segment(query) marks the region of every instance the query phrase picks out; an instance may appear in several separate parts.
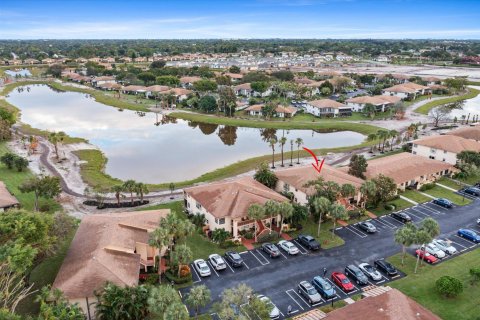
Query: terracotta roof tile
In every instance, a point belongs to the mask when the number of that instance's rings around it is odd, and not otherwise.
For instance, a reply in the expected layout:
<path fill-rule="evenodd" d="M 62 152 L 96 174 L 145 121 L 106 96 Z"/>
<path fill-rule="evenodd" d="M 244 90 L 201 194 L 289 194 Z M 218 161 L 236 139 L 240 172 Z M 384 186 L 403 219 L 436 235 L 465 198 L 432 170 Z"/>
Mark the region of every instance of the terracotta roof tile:
<path fill-rule="evenodd" d="M 448 151 L 454 153 L 459 153 L 463 151 L 469 150 L 471 151 L 480 152 L 480 143 L 475 141 L 458 136 L 454 135 L 438 135 L 434 136 L 431 136 L 412 141 L 412 143 L 436 149 Z"/>

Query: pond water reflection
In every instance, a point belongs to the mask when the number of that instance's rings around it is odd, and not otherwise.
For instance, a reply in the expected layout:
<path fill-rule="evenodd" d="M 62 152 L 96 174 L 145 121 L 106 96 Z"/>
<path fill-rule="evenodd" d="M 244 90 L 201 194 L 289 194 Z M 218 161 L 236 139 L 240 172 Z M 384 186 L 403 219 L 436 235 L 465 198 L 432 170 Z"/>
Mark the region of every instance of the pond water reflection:
<path fill-rule="evenodd" d="M 22 121 L 36 128 L 65 132 L 69 135 L 87 139 L 102 150 L 109 159 L 106 168 L 106 173 L 121 179 L 133 179 L 149 183 L 155 183 L 190 179 L 220 167 L 253 157 L 270 153 L 271 149 L 267 141 L 273 136 L 285 136 L 288 140 L 302 138 L 305 145 L 311 148 L 323 148 L 347 146 L 359 144 L 364 140 L 364 136 L 355 132 L 320 133 L 310 130 L 282 130 L 236 127 L 184 121 L 153 113 L 145 113 L 126 110 L 122 111 L 99 103 L 82 93 L 54 91 L 46 85 L 34 85 L 18 88 L 6 100 L 22 110 Z M 284 148 L 290 151 L 290 141 Z M 277 153 L 280 146 L 276 146 Z"/>

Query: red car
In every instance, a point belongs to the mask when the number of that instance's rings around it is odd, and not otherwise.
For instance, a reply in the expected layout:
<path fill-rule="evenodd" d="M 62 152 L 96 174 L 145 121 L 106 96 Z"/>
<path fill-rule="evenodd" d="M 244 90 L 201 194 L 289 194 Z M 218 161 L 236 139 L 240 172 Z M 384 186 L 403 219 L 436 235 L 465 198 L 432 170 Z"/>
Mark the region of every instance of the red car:
<path fill-rule="evenodd" d="M 438 260 L 435 256 L 434 256 L 428 253 L 429 252 L 425 252 L 422 250 L 418 249 L 414 252 L 416 252 L 416 256 L 420 257 L 422 259 L 428 263 L 433 264 L 439 261 Z"/>
<path fill-rule="evenodd" d="M 333 282 L 339 286 L 340 288 L 346 292 L 348 292 L 354 290 L 355 288 L 354 286 L 346 276 L 346 275 L 340 272 L 333 272 L 331 276 Z"/>

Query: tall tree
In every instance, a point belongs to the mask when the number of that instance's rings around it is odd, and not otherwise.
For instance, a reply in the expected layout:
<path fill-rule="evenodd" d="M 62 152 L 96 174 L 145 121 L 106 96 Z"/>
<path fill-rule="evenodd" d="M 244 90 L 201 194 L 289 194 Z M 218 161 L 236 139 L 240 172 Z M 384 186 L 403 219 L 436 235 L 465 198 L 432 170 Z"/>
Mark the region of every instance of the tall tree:
<path fill-rule="evenodd" d="M 209 289 L 204 285 L 198 285 L 200 286 L 195 286 L 191 288 L 189 292 L 185 301 L 185 302 L 195 310 L 195 319 L 197 319 L 199 310 L 201 307 L 205 307 L 207 304 L 211 302 L 211 293 Z"/>
<path fill-rule="evenodd" d="M 372 133 L 367 136 L 367 141 L 372 142 L 374 142 L 374 144 L 372 144 L 370 151 L 372 154 L 373 150 L 373 149 L 376 144 L 376 142 L 378 138 L 376 133 Z"/>
<path fill-rule="evenodd" d="M 280 203 L 277 202 L 273 200 L 268 200 L 264 205 L 265 216 L 269 218 L 270 228 L 270 233 L 273 227 L 272 224 L 272 220 L 274 216 L 278 215 L 280 210 Z"/>
<path fill-rule="evenodd" d="M 117 206 L 120 207 L 120 199 L 124 190 L 124 189 L 123 185 L 115 185 L 111 187 L 111 192 L 113 192 L 117 201 Z"/>
<path fill-rule="evenodd" d="M 34 210 L 38 212 L 38 208 L 39 197 L 50 199 L 57 197 L 61 193 L 60 178 L 48 176 L 40 177 L 36 176 L 32 178 L 23 182 L 23 184 L 19 186 L 19 190 L 24 193 L 34 192 L 35 197 L 34 206 Z"/>
<path fill-rule="evenodd" d="M 254 177 L 255 180 L 272 189 L 275 188 L 278 179 L 273 171 L 269 168 L 267 163 L 266 162 L 262 162 L 255 172 Z"/>
<path fill-rule="evenodd" d="M 331 203 L 330 200 L 324 197 L 317 197 L 313 200 L 312 205 L 316 214 L 317 216 L 318 214 L 318 220 L 317 237 L 320 237 L 321 225 L 324 214 L 325 216 L 329 211 L 331 207 Z"/>
<path fill-rule="evenodd" d="M 136 183 L 135 190 L 135 191 L 137 195 L 140 199 L 140 203 L 143 204 L 144 199 L 144 195 L 149 193 L 149 190 L 147 185 L 143 183 L 139 182 L 140 183 Z"/>
<path fill-rule="evenodd" d="M 135 182 L 137 181 L 129 179 L 123 183 L 123 186 L 124 190 L 130 193 L 131 205 L 133 206 L 134 199 L 133 194 L 135 192 L 137 183 Z"/>
<path fill-rule="evenodd" d="M 417 230 L 416 226 L 414 224 L 408 223 L 401 228 L 396 230 L 394 238 L 396 243 L 401 245 L 402 247 L 402 258 L 401 262 L 402 266 L 404 265 L 404 261 L 406 254 L 406 248 L 414 244 L 416 239 L 415 240 Z"/>
<path fill-rule="evenodd" d="M 178 272 L 177 276 L 180 278 L 181 274 L 181 270 L 184 265 L 188 265 L 189 261 L 191 261 L 193 256 L 193 254 L 190 248 L 184 244 L 178 246 L 176 246 L 174 251 L 172 252 L 173 258 L 173 259 L 178 266 Z"/>
<path fill-rule="evenodd" d="M 275 146 L 277 142 L 277 140 L 276 138 L 272 138 L 269 140 L 269 144 L 272 149 L 272 167 L 270 168 L 275 169 Z"/>
<path fill-rule="evenodd" d="M 155 264 L 157 264 L 159 272 L 157 272 L 161 275 L 161 261 L 162 249 L 170 244 L 169 231 L 165 228 L 161 227 L 157 227 L 154 231 L 149 234 L 149 239 L 148 241 L 149 245 L 157 249 L 158 253 L 157 257 L 158 261 L 159 262 L 155 261 Z M 161 277 L 160 275 L 159 280 L 160 281 L 161 281 Z"/>
<path fill-rule="evenodd" d="M 373 201 L 371 200 L 375 198 L 377 188 L 375 182 L 371 181 L 372 180 L 367 180 L 362 184 L 360 188 L 360 192 L 361 192 L 365 202 L 365 205 L 367 205 L 369 201 Z"/>
<path fill-rule="evenodd" d="M 419 247 L 421 247 L 430 242 L 434 239 L 433 238 L 427 231 L 423 229 L 419 229 L 416 233 L 415 238 L 415 244 L 419 245 Z M 417 272 L 418 266 L 420 258 L 420 255 L 417 255 L 417 259 L 414 271 L 415 275 Z M 424 260 L 423 258 L 422 261 Z"/>
<path fill-rule="evenodd" d="M 341 186 L 340 193 L 343 198 L 350 198 L 355 196 L 356 188 L 351 184 L 347 184 L 344 184 Z"/>
<path fill-rule="evenodd" d="M 66 136 L 67 135 L 63 132 L 52 132 L 48 134 L 48 141 L 54 145 L 55 152 L 57 160 L 59 159 L 58 146 L 58 144 L 63 142 Z"/>
<path fill-rule="evenodd" d="M 284 167 L 284 145 L 286 144 L 287 140 L 287 138 L 285 137 L 281 137 L 279 141 L 279 143 L 281 150 L 281 167 Z"/>
<path fill-rule="evenodd" d="M 348 215 L 347 211 L 343 205 L 336 203 L 334 203 L 330 206 L 328 214 L 333 223 L 332 234 L 332 239 L 334 238 L 336 225 L 337 220 L 343 219 L 347 219 Z"/>
<path fill-rule="evenodd" d="M 136 286 L 128 286 L 124 287 L 111 283 L 106 283 L 102 290 L 96 293 L 98 301 L 96 305 L 96 316 L 103 320 L 113 320 L 136 319 L 145 319 L 148 313 L 148 305 L 147 301 L 149 296 L 149 290 L 144 285 Z"/>
<path fill-rule="evenodd" d="M 255 242 L 257 242 L 257 221 L 263 219 L 265 216 L 265 208 L 262 206 L 258 204 L 253 204 L 248 208 L 248 212 L 247 214 L 250 219 L 254 220 L 255 236 Z"/>
<path fill-rule="evenodd" d="M 162 285 L 158 286 L 152 286 L 150 289 L 149 295 L 147 299 L 148 310 L 151 315 L 159 316 L 159 320 L 162 317 L 169 306 L 174 303 L 181 301 L 177 291 L 173 286 L 167 285 Z"/>
<path fill-rule="evenodd" d="M 351 158 L 350 160 L 348 173 L 356 177 L 363 179 L 365 179 L 365 173 L 367 169 L 368 164 L 364 156 L 362 155 L 354 154 Z"/>
<path fill-rule="evenodd" d="M 280 227 L 280 231 L 279 236 L 283 230 L 283 227 L 284 221 L 289 219 L 293 216 L 294 208 L 292 204 L 288 202 L 283 202 L 279 204 L 278 209 L 279 210 L 278 213 L 280 214 L 281 218 Z"/>

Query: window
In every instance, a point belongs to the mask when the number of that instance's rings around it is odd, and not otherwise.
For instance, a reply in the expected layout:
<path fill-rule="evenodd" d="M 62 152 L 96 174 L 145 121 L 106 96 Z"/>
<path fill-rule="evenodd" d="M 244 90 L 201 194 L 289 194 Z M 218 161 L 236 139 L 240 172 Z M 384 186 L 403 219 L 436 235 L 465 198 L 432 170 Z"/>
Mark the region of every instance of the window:
<path fill-rule="evenodd" d="M 202 205 L 200 203 L 196 202 L 196 207 L 197 209 L 201 209 L 202 207 Z"/>
<path fill-rule="evenodd" d="M 417 152 L 415 151 L 411 152 L 414 154 L 417 154 Z"/>
<path fill-rule="evenodd" d="M 284 186 L 284 191 L 287 192 L 288 192 L 290 188 L 289 184 L 285 183 Z"/>
<path fill-rule="evenodd" d="M 220 225 L 225 224 L 225 218 L 215 218 L 215 220 L 216 224 Z"/>

